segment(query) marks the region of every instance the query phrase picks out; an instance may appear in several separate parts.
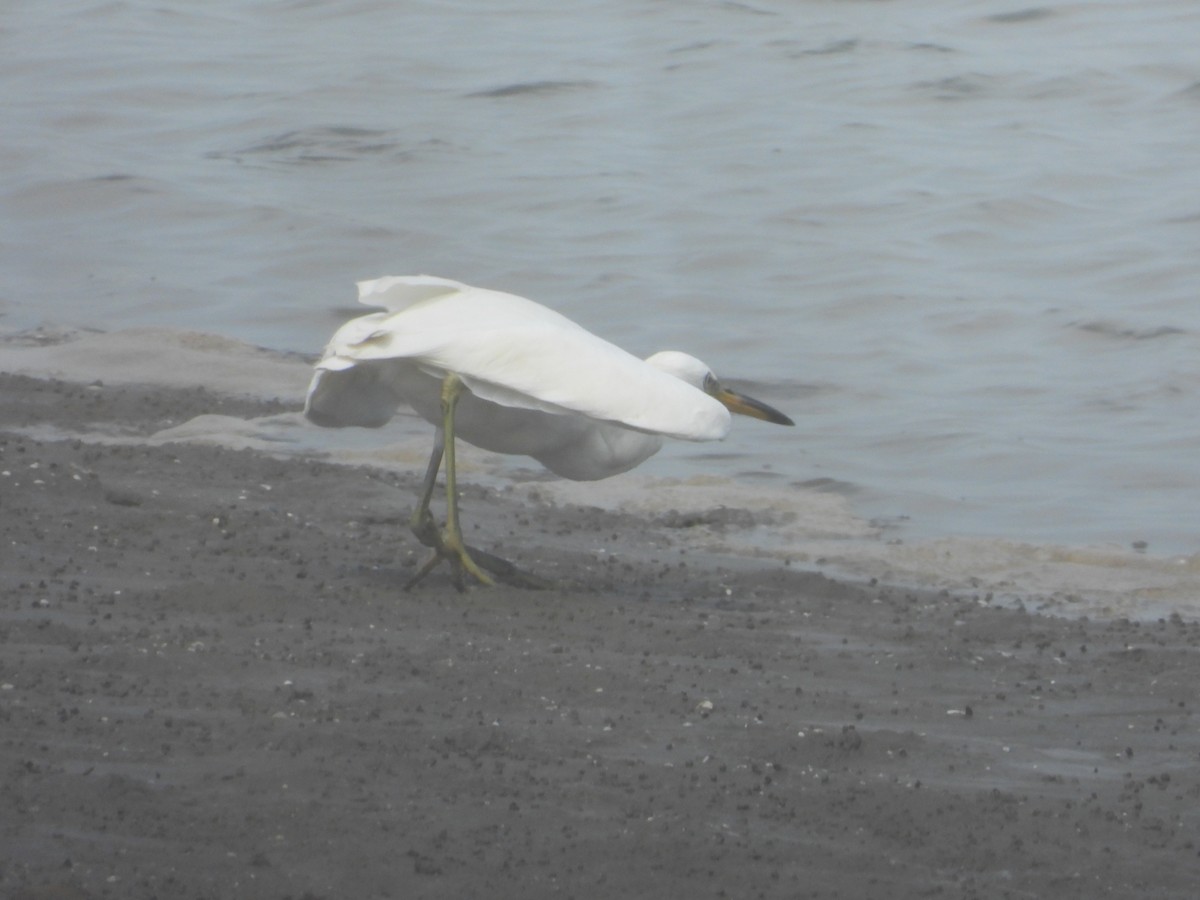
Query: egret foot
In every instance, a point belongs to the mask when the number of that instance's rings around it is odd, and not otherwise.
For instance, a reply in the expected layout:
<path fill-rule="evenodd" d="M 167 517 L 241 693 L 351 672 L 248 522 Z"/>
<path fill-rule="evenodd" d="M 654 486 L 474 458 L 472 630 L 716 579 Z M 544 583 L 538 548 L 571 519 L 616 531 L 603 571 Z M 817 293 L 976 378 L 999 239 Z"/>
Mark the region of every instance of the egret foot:
<path fill-rule="evenodd" d="M 494 584 L 493 578 L 511 586 L 534 590 L 550 589 L 556 586 L 553 582 L 523 570 L 507 560 L 481 549 L 458 543 L 459 550 L 453 549 L 457 542 L 453 541 L 448 533 L 438 528 L 428 509 L 413 514 L 412 531 L 420 542 L 434 551 L 432 556 L 405 585 L 404 590 L 409 590 L 417 584 L 443 560 L 448 561 L 454 570 L 454 583 L 460 591 L 465 589 L 465 573 L 469 573 L 479 583 L 490 586 Z"/>
<path fill-rule="evenodd" d="M 494 586 L 494 581 L 476 564 L 471 555 L 473 551 L 462 542 L 461 538 L 449 529 L 439 530 L 431 514 L 426 507 L 414 514 L 412 525 L 413 532 L 420 542 L 434 551 L 432 555 L 406 584 L 404 590 L 410 590 L 444 560 L 450 564 L 455 587 L 461 592 L 465 590 L 466 574 L 485 586 Z"/>

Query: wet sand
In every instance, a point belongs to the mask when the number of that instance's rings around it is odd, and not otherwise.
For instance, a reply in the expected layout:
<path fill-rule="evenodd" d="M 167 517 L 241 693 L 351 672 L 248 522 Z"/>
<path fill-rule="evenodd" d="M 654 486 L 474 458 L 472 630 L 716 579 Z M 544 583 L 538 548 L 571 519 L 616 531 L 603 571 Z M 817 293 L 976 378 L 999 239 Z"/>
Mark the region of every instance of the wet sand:
<path fill-rule="evenodd" d="M 689 554 L 687 529 L 740 527 L 739 517 L 643 520 L 587 508 L 535 505 L 468 485 L 463 494 L 469 540 L 563 585 L 543 592 L 503 587 L 456 592 L 442 569 L 409 594 L 400 588 L 425 554 L 406 529 L 417 477 L 198 445 L 114 445 L 38 438 L 39 429 L 95 423 L 111 435 L 143 436 L 202 413 L 258 416 L 284 407 L 192 389 L 84 385 L 4 375 L 0 391 L 0 896 L 30 898 L 656 897 L 1192 897 L 1200 880 L 1200 742 L 1193 717 L 1200 674 L 1200 625 L 1177 618 L 1149 621 L 1066 619 L 992 605 L 990 598 L 841 582 L 776 561 Z"/>

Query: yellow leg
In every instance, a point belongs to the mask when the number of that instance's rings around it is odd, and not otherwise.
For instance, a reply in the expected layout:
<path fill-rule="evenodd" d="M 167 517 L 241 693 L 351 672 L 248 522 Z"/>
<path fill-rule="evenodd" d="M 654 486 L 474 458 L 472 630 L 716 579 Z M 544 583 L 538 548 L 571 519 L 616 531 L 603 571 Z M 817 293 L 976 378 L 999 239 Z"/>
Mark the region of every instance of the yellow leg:
<path fill-rule="evenodd" d="M 464 387 L 460 377 L 449 372 L 443 379 L 442 400 L 444 418 L 447 513 L 446 527 L 443 536 L 443 545 L 455 570 L 455 584 L 463 590 L 463 571 L 467 572 L 480 583 L 491 586 L 494 581 L 476 565 L 469 554 L 462 535 L 458 505 L 454 421 L 455 409 Z"/>
<path fill-rule="evenodd" d="M 483 572 L 471 557 L 462 536 L 458 505 L 456 469 L 454 417 L 458 400 L 464 388 L 461 378 L 449 372 L 443 379 L 441 395 L 443 423 L 435 439 L 435 444 L 427 471 L 421 500 L 413 514 L 411 524 L 414 533 L 422 543 L 434 550 L 434 556 L 422 566 L 406 586 L 406 590 L 418 583 L 443 560 L 448 560 L 453 570 L 454 583 L 460 591 L 465 589 L 465 572 L 481 584 L 490 585 L 494 583 L 490 576 Z M 439 533 L 429 508 L 438 469 L 442 466 L 443 453 L 446 470 L 447 502 L 447 517 L 445 530 Z"/>

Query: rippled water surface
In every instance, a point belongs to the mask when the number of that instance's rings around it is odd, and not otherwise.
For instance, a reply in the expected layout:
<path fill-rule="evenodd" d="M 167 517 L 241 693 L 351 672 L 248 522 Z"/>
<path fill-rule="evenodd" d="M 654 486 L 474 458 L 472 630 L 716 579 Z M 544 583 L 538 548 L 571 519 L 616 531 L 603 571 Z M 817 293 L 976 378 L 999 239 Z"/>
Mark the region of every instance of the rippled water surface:
<path fill-rule="evenodd" d="M 1187 0 L 1045 4 L 919 0 L 888 2 L 633 2 L 350 2 L 61 0 L 9 5 L 0 38 L 2 248 L 1 327 L 10 331 L 50 323 L 111 329 L 153 324 L 211 331 L 276 348 L 315 352 L 353 305 L 353 280 L 387 273 L 430 272 L 534 296 L 636 352 L 686 348 L 795 417 L 795 431 L 744 423 L 714 461 L 709 447 L 679 446 L 652 464 L 661 472 L 772 473 L 781 486 L 818 481 L 901 537 L 973 535 L 1062 544 L 1148 542 L 1150 553 L 1191 554 L 1200 546 L 1200 8 Z"/>

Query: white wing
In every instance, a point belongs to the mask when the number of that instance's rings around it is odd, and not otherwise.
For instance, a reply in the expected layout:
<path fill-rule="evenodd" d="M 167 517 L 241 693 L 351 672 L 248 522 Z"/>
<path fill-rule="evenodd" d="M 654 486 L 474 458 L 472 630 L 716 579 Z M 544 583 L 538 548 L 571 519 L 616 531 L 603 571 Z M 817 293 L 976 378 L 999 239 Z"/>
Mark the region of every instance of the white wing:
<path fill-rule="evenodd" d="M 502 406 L 574 414 L 639 430 L 692 440 L 722 439 L 729 431 L 731 417 L 724 406 L 702 391 L 651 366 L 546 307 L 515 295 L 471 286 L 431 276 L 401 276 L 359 283 L 361 301 L 386 306 L 389 312 L 372 314 L 347 322 L 332 338 L 310 389 L 310 408 L 314 393 L 320 393 L 323 407 L 356 390 L 373 423 L 390 404 L 389 417 L 401 399 L 388 389 L 388 372 L 397 372 L 396 366 L 377 368 L 371 364 L 407 360 L 432 377 L 456 372 L 474 395 Z M 323 373 L 340 375 L 323 381 Z"/>

